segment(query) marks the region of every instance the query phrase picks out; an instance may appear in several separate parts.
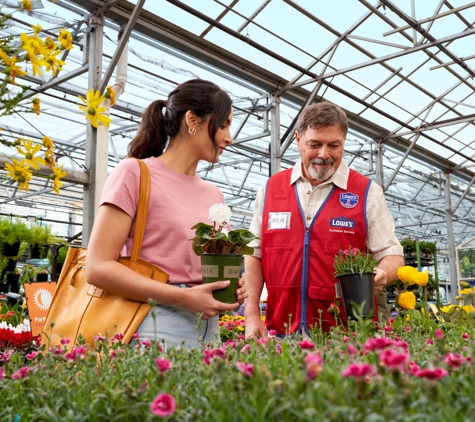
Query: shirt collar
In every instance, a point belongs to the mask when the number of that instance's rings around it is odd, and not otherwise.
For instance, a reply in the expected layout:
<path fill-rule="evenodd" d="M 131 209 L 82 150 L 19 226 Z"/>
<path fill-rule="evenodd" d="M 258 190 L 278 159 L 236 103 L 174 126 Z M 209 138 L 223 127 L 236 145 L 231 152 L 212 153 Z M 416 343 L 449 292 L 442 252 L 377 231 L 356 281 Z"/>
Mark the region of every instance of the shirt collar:
<path fill-rule="evenodd" d="M 330 179 L 322 183 L 322 185 L 332 183 L 341 189 L 346 190 L 349 173 L 349 168 L 347 164 L 342 160 L 337 170 Z M 296 182 L 301 178 L 302 180 L 306 180 L 303 174 L 302 169 L 302 163 L 300 157 L 293 167 L 290 182 L 290 184 L 294 184 Z"/>

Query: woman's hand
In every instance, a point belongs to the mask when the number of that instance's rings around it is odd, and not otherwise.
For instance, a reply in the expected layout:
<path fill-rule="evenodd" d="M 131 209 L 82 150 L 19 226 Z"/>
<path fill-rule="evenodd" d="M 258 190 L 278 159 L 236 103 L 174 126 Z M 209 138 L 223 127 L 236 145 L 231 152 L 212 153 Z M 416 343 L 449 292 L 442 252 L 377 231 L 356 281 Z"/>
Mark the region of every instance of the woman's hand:
<path fill-rule="evenodd" d="M 189 289 L 182 289 L 184 296 L 184 302 L 182 307 L 194 314 L 201 314 L 201 319 L 206 320 L 222 313 L 230 311 L 239 306 L 239 302 L 231 303 L 231 304 L 218 301 L 212 296 L 212 291 L 222 289 L 228 287 L 230 283 L 228 279 L 227 281 L 219 281 L 212 283 L 208 283 L 196 286 Z"/>

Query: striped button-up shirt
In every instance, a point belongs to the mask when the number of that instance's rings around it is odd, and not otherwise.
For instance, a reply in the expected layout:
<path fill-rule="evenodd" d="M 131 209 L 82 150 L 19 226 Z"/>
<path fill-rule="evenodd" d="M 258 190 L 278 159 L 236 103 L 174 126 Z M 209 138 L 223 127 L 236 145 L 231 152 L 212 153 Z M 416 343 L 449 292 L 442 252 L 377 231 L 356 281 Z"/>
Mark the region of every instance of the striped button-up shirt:
<path fill-rule="evenodd" d="M 367 199 L 368 245 L 377 262 L 387 255 L 398 255 L 403 256 L 403 249 L 396 236 L 394 222 L 387 206 L 382 188 L 372 181 L 369 189 Z M 334 185 L 342 189 L 346 190 L 349 174 L 349 168 L 343 160 L 335 173 L 326 181 L 314 187 L 303 175 L 301 162 L 299 159 L 293 167 L 290 184 L 296 183 L 299 199 L 305 218 L 305 222 L 308 227 L 331 191 Z M 253 219 L 250 226 L 250 231 L 260 237 L 261 233 L 265 190 L 265 183 L 259 190 L 256 197 Z M 261 240 L 255 240 L 249 245 L 255 247 L 253 257 L 261 258 Z"/>

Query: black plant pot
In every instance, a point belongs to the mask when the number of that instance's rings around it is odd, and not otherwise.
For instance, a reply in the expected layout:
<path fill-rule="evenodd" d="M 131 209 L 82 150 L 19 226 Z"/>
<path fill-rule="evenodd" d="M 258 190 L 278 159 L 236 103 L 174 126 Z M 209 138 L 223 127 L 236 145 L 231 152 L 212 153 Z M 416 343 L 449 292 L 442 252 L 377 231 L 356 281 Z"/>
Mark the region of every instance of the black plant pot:
<path fill-rule="evenodd" d="M 31 245 L 30 250 L 31 255 L 31 259 L 43 259 L 47 256 L 50 246 L 48 245 L 42 245 L 34 244 L 36 245 Z"/>
<path fill-rule="evenodd" d="M 36 281 L 41 282 L 48 281 L 48 274 L 37 274 L 36 279 Z"/>
<path fill-rule="evenodd" d="M 4 244 L 3 247 L 3 255 L 7 257 L 14 257 L 18 256 L 21 243 L 19 242 L 15 242 L 15 243 L 11 245 L 9 244 Z"/>
<path fill-rule="evenodd" d="M 7 265 L 2 271 L 0 275 L 0 282 L 4 280 L 5 275 L 7 272 L 11 272 L 15 270 L 17 261 L 12 259 L 9 259 L 7 263 Z"/>
<path fill-rule="evenodd" d="M 6 294 L 7 293 L 19 293 L 19 281 L 20 275 L 11 273 L 6 275 L 6 280 L 4 289 Z"/>
<path fill-rule="evenodd" d="M 338 276 L 337 278 L 339 282 L 346 315 L 348 319 L 356 319 L 356 316 L 353 311 L 354 305 L 360 305 L 364 303 L 362 311 L 362 317 L 373 316 L 375 312 L 374 307 L 375 303 L 374 294 L 374 286 L 373 282 L 374 274 L 371 272 L 364 272 L 361 277 L 360 274 L 349 274 Z"/>

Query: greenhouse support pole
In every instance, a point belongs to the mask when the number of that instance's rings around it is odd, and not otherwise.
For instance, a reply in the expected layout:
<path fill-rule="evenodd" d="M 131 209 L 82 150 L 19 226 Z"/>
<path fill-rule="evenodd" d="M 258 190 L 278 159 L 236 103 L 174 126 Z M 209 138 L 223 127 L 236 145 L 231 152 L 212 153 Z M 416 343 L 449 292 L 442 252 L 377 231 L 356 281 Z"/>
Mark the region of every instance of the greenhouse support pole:
<path fill-rule="evenodd" d="M 105 182 L 107 175 L 108 153 L 108 144 L 106 139 L 105 145 L 99 145 L 97 131 L 88 121 L 86 132 L 85 165 L 90 178 L 90 183 L 84 192 L 83 228 L 82 233 L 82 246 L 86 247 L 88 243 L 94 220 L 100 199 L 101 188 Z M 89 66 L 89 72 L 88 89 L 93 88 L 98 91 L 102 78 L 103 40 L 104 17 L 92 14 L 88 23 L 88 28 L 85 53 Z"/>
<path fill-rule="evenodd" d="M 270 176 L 271 176 L 277 173 L 281 170 L 281 166 L 280 149 L 281 145 L 280 138 L 280 97 L 276 96 L 272 96 L 271 115 L 271 133 L 270 156 Z"/>
<path fill-rule="evenodd" d="M 384 189 L 385 185 L 384 182 L 383 161 L 383 140 L 379 141 L 376 141 L 377 148 L 375 153 L 376 183 Z"/>
<path fill-rule="evenodd" d="M 450 175 L 449 173 L 446 173 L 445 182 L 445 209 L 446 213 L 447 235 L 448 254 L 449 260 L 449 272 L 451 292 L 451 302 L 454 303 L 455 297 L 457 295 L 458 287 L 458 283 L 456 267 L 456 259 L 454 239 L 453 226 L 453 212 L 451 202 Z"/>

